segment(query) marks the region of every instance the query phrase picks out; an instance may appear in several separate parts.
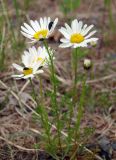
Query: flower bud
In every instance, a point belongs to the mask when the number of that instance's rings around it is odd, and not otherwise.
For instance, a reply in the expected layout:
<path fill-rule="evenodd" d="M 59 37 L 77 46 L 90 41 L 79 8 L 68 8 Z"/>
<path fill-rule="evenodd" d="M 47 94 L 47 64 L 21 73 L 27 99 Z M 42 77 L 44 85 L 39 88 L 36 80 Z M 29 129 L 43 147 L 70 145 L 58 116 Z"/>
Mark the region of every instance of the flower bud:
<path fill-rule="evenodd" d="M 84 69 L 88 70 L 92 67 L 92 63 L 90 59 L 85 59 L 84 62 L 83 67 L 84 65 Z"/>
<path fill-rule="evenodd" d="M 96 47 L 97 43 L 96 41 L 91 41 L 90 44 L 92 47 Z"/>

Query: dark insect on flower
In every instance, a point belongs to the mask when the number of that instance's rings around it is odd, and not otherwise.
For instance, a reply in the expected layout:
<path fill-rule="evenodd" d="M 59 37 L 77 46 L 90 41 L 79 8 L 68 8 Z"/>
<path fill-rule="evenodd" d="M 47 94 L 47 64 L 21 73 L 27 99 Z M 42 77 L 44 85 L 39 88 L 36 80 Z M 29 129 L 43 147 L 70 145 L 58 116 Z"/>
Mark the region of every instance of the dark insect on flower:
<path fill-rule="evenodd" d="M 46 39 L 44 38 L 40 38 L 39 41 L 44 41 Z"/>
<path fill-rule="evenodd" d="M 28 70 L 29 68 L 28 67 L 24 67 L 23 70 Z"/>
<path fill-rule="evenodd" d="M 43 67 L 44 66 L 40 66 L 39 69 L 42 69 Z"/>
<path fill-rule="evenodd" d="M 51 21 L 48 26 L 49 31 L 52 27 L 53 25 L 53 22 Z"/>

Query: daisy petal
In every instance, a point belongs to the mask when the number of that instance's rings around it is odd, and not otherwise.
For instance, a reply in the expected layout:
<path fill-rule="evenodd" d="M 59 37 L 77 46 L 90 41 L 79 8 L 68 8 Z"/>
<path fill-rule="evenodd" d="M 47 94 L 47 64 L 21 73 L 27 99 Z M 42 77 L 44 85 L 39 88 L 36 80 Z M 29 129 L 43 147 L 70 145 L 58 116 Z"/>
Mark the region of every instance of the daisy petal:
<path fill-rule="evenodd" d="M 83 34 L 84 37 L 94 26 L 95 25 L 90 25 L 90 26 L 86 28 Z"/>
<path fill-rule="evenodd" d="M 32 36 L 31 35 L 24 33 L 26 32 L 21 31 L 22 34 L 26 37 L 30 39 L 34 36 Z"/>
<path fill-rule="evenodd" d="M 22 26 L 21 27 L 22 31 L 30 35 L 34 35 L 32 34 L 31 34 L 29 30 Z"/>
<path fill-rule="evenodd" d="M 32 74 L 28 75 L 27 75 L 22 78 L 24 79 L 33 78 L 35 76 Z"/>
<path fill-rule="evenodd" d="M 96 30 L 91 32 L 84 38 L 87 39 L 96 33 Z"/>
<path fill-rule="evenodd" d="M 64 36 L 65 37 L 68 39 L 70 39 L 70 35 L 63 29 L 63 27 L 60 29 L 59 30 Z"/>
<path fill-rule="evenodd" d="M 66 23 L 65 22 L 65 26 L 67 30 L 67 32 L 68 30 L 71 35 L 73 32 L 70 26 Z"/>
<path fill-rule="evenodd" d="M 94 42 L 98 40 L 98 38 L 90 38 L 85 40 L 86 43 L 93 42 Z"/>
<path fill-rule="evenodd" d="M 18 75 L 12 75 L 11 77 L 16 79 L 20 79 L 23 78 L 24 75 L 22 74 Z"/>
<path fill-rule="evenodd" d="M 12 64 L 15 69 L 17 69 L 17 70 L 22 72 L 23 71 L 23 67 L 22 67 L 19 65 L 14 63 Z"/>
<path fill-rule="evenodd" d="M 64 48 L 71 47 L 73 45 L 70 43 L 63 43 L 59 45 L 60 48 Z"/>
<path fill-rule="evenodd" d="M 36 32 L 26 23 L 24 23 L 24 26 L 29 30 L 30 34 L 34 34 Z"/>
<path fill-rule="evenodd" d="M 59 40 L 64 43 L 68 43 L 70 41 L 68 39 L 62 38 Z"/>
<path fill-rule="evenodd" d="M 35 22 L 32 20 L 30 20 L 30 23 L 35 32 L 37 32 L 39 29 Z"/>

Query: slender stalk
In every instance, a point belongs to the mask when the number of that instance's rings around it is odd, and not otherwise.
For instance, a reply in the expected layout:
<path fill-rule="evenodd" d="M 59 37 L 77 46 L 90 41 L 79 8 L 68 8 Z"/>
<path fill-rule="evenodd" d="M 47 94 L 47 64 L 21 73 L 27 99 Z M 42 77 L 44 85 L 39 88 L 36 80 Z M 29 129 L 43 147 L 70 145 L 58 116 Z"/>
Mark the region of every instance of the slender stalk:
<path fill-rule="evenodd" d="M 53 88 L 53 98 L 54 96 L 53 101 L 54 101 L 52 105 L 53 105 L 56 115 L 56 124 L 58 135 L 58 139 L 61 152 L 62 150 L 61 138 L 60 125 L 60 120 L 59 116 L 61 116 L 59 114 L 57 102 L 57 88 L 56 79 L 54 66 L 53 59 L 53 55 L 51 53 L 51 51 L 50 51 L 47 43 L 45 39 L 43 42 L 46 49 L 48 53 L 50 61 L 50 65 L 49 65 L 51 73 L 51 80 Z"/>
<path fill-rule="evenodd" d="M 73 4 L 72 0 L 70 0 L 70 11 L 71 13 L 73 9 L 73 5 L 72 2 Z"/>
<path fill-rule="evenodd" d="M 5 41 L 5 35 L 6 31 L 5 33 L 6 30 L 4 26 L 3 25 L 2 35 L 0 34 L 1 43 L 0 48 L 0 70 L 4 69 L 5 55 L 5 49 L 4 45 Z"/>
<path fill-rule="evenodd" d="M 73 114 L 73 110 L 76 106 L 77 100 L 77 86 L 76 88 L 77 80 L 77 72 L 78 58 L 78 49 L 76 48 L 77 49 L 73 50 L 71 57 L 72 72 L 72 80 L 73 82 L 72 87 L 73 85 L 72 90 L 72 101 L 70 106 L 69 119 L 68 134 L 68 144 L 69 144 L 67 148 L 67 151 L 69 151 L 70 147 L 70 143 L 72 138 L 71 125 Z"/>
<path fill-rule="evenodd" d="M 116 27 L 113 19 L 112 6 L 112 1 L 110 0 L 104 0 L 104 4 L 106 5 L 108 12 L 109 16 L 109 20 L 110 26 L 113 32 L 115 32 L 115 27 Z"/>
<path fill-rule="evenodd" d="M 15 9 L 17 19 L 19 22 L 19 6 L 17 0 L 13 0 L 13 4 Z"/>
<path fill-rule="evenodd" d="M 73 76 L 73 106 L 75 107 L 76 106 L 77 98 L 77 86 L 76 88 L 77 80 L 77 72 L 78 58 L 78 48 L 77 48 L 73 51 L 72 58 L 72 70 L 73 74 L 72 72 Z"/>
<path fill-rule="evenodd" d="M 39 86 L 40 90 L 40 93 L 41 103 L 43 103 L 43 89 L 41 77 L 39 77 L 40 87 Z"/>
<path fill-rule="evenodd" d="M 78 56 L 78 49 L 76 48 L 72 53 L 71 59 L 72 67 L 72 74 L 73 80 L 71 81 L 73 81 L 72 96 L 72 104 L 70 108 L 69 123 L 69 137 L 70 135 L 71 121 L 73 114 L 73 109 L 76 105 L 76 99 L 77 93 L 76 95 L 77 91 L 75 90 L 77 90 L 76 86 L 77 80 L 77 70 L 78 58 L 77 60 Z"/>
<path fill-rule="evenodd" d="M 38 101 L 36 95 L 35 89 L 31 78 L 29 78 L 32 89 L 34 99 L 36 102 L 38 106 Z"/>
<path fill-rule="evenodd" d="M 1 0 L 1 4 L 3 12 L 3 15 L 6 20 L 8 27 L 11 31 L 12 32 L 13 40 L 12 38 L 13 42 L 16 42 L 16 39 L 14 31 L 12 27 L 12 25 L 9 17 L 7 8 L 5 3 L 4 0 Z"/>
<path fill-rule="evenodd" d="M 82 92 L 79 105 L 78 108 L 78 112 L 77 119 L 75 127 L 75 141 L 77 136 L 77 135 L 79 131 L 80 127 L 81 120 L 83 116 L 83 107 L 85 100 L 84 102 L 85 98 L 86 86 L 86 79 L 84 76 L 82 86 Z"/>
<path fill-rule="evenodd" d="M 43 105 L 39 104 L 39 102 L 37 98 L 34 86 L 31 77 L 30 79 L 30 83 L 31 85 L 34 98 L 35 102 L 36 101 L 38 109 L 39 107 L 39 112 L 43 126 L 45 127 L 45 131 L 48 138 L 48 142 L 50 146 L 51 144 L 50 131 L 50 125 L 48 123 L 48 117 L 46 112 L 44 108 L 43 107 L 42 109 Z"/>
<path fill-rule="evenodd" d="M 111 1 L 109 7 L 108 5 L 109 18 L 110 25 L 113 32 L 115 32 L 115 27 L 116 27 L 113 19 L 113 15 L 111 5 Z"/>
<path fill-rule="evenodd" d="M 79 146 L 78 142 L 77 142 L 80 136 L 80 130 L 81 120 L 83 116 L 83 107 L 85 100 L 84 102 L 85 98 L 86 84 L 86 79 L 84 76 L 82 86 L 82 92 L 79 105 L 78 107 L 78 111 L 77 118 L 74 130 L 75 130 L 74 136 L 75 142 L 75 144 L 74 149 L 75 147 L 73 154 L 72 153 L 73 160 L 75 157 L 77 152 L 76 152 L 78 148 L 78 144 Z"/>

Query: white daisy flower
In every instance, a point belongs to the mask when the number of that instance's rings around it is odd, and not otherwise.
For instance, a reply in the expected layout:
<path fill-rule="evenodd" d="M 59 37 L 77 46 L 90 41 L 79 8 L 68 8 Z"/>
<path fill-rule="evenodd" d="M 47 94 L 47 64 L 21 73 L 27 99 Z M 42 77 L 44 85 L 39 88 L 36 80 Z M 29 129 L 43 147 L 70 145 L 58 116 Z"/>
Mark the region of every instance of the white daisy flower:
<path fill-rule="evenodd" d="M 40 40 L 47 39 L 54 30 L 58 22 L 58 18 L 55 19 L 54 22 L 50 20 L 52 19 L 49 17 L 48 18 L 44 17 L 45 18 L 40 18 L 40 20 L 39 21 L 35 20 L 36 21 L 30 20 L 30 25 L 29 25 L 26 23 L 24 23 L 24 26 L 21 26 L 21 33 L 26 37 L 32 40 L 32 42 L 35 42 Z"/>
<path fill-rule="evenodd" d="M 12 77 L 16 78 L 17 79 L 21 79 L 21 78 L 25 79 L 29 78 L 33 78 L 35 74 L 43 73 L 43 70 L 40 68 L 46 63 L 44 62 L 47 57 L 45 54 L 47 54 L 48 53 L 44 52 L 43 51 L 46 51 L 44 49 L 44 48 L 39 47 L 37 51 L 36 48 L 34 47 L 31 48 L 29 48 L 29 51 L 24 51 L 24 55 L 22 55 L 22 62 L 24 66 L 24 67 L 18 65 L 14 63 L 13 62 L 13 67 L 17 69 L 17 70 L 21 72 L 21 74 L 19 75 L 13 75 Z M 40 54 L 36 52 L 40 51 L 42 51 Z M 44 54 L 44 56 L 41 54 L 43 53 L 45 53 Z"/>
<path fill-rule="evenodd" d="M 96 32 L 96 30 L 91 31 L 91 29 L 95 26 L 93 25 L 88 26 L 87 24 L 83 24 L 83 22 L 81 21 L 79 21 L 76 19 L 72 21 L 71 26 L 71 27 L 66 23 L 65 22 L 65 27 L 60 27 L 62 28 L 58 30 L 63 34 L 65 38 L 62 38 L 60 41 L 63 43 L 59 46 L 62 48 L 71 47 L 75 48 L 80 47 L 87 47 L 88 43 L 93 42 L 95 42 L 99 39 L 97 38 L 91 38 L 91 36 L 93 36 Z"/>
<path fill-rule="evenodd" d="M 25 59 L 28 59 L 29 56 L 32 56 L 31 63 L 31 64 L 35 63 L 39 63 L 40 65 L 40 67 L 46 66 L 47 65 L 49 60 L 49 56 L 47 51 L 45 47 L 38 47 L 37 50 L 34 46 L 30 48 L 29 47 L 28 51 L 24 51 L 24 53 L 22 57 L 22 62 L 25 62 Z"/>

